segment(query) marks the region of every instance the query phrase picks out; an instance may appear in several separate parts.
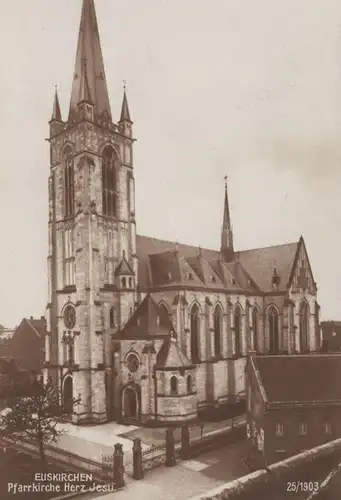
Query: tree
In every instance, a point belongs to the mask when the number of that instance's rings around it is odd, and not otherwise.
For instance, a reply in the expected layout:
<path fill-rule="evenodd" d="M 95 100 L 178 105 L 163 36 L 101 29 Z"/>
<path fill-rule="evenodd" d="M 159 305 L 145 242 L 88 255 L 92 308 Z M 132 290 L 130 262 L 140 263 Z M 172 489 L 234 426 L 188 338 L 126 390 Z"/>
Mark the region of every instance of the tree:
<path fill-rule="evenodd" d="M 29 394 L 23 395 L 16 397 L 7 398 L 7 408 L 0 413 L 0 428 L 3 436 L 11 440 L 15 441 L 19 439 L 27 438 L 37 444 L 42 462 L 46 461 L 44 445 L 50 442 L 56 442 L 58 437 L 64 432 L 62 429 L 57 428 L 57 418 L 66 414 L 65 410 L 59 402 L 61 398 L 58 392 L 52 385 L 50 381 L 44 384 L 42 381 L 35 381 L 30 387 Z M 73 408 L 80 403 L 80 398 L 74 398 L 72 401 Z"/>

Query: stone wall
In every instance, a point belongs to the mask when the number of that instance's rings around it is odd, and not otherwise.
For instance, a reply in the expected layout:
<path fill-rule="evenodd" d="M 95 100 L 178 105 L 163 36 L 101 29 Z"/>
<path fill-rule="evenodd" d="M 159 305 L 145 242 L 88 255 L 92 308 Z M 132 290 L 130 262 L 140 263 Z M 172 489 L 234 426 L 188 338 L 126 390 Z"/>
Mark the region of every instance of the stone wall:
<path fill-rule="evenodd" d="M 300 468 L 311 466 L 312 469 L 321 460 L 330 460 L 331 464 L 327 463 L 326 476 L 333 468 L 332 462 L 335 462 L 334 467 L 339 462 L 341 450 L 341 438 L 330 443 L 306 451 L 300 454 L 272 465 L 267 470 L 263 469 L 254 472 L 195 497 L 193 497 L 189 500 L 254 500 L 254 498 L 261 498 L 268 499 L 272 498 L 270 487 L 274 488 L 276 484 L 282 482 L 284 488 L 286 488 L 286 482 L 294 476 L 297 481 L 300 473 Z M 312 476 L 311 481 L 315 480 Z"/>

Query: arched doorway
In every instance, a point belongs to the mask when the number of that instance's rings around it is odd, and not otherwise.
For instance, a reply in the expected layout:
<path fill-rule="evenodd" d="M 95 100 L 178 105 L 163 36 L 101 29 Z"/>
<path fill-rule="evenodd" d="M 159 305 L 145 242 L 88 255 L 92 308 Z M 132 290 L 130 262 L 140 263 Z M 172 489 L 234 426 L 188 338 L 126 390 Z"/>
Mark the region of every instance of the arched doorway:
<path fill-rule="evenodd" d="M 128 387 L 124 390 L 123 395 L 123 415 L 125 419 L 133 420 L 137 420 L 138 404 L 137 399 L 137 395 L 136 391 L 132 388 Z"/>
<path fill-rule="evenodd" d="M 300 321 L 299 325 L 300 341 L 300 353 L 303 353 L 308 351 L 309 346 L 308 342 L 309 318 L 309 312 L 308 305 L 304 300 L 301 304 L 300 309 Z"/>
<path fill-rule="evenodd" d="M 64 410 L 66 414 L 71 415 L 73 412 L 73 383 L 72 376 L 69 375 L 65 377 L 63 385 L 63 404 Z"/>

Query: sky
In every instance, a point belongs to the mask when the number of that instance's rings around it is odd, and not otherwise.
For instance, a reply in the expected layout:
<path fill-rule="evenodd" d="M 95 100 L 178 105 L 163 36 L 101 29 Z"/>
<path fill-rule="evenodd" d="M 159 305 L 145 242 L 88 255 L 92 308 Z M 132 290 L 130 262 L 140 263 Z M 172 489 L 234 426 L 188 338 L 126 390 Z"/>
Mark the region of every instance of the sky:
<path fill-rule="evenodd" d="M 295 241 L 304 236 L 318 291 L 322 319 L 341 319 L 341 2 L 336 0 L 118 0 L 95 0 L 113 117 L 118 121 L 122 96 L 122 81 L 126 80 L 129 105 L 137 141 L 135 146 L 136 210 L 137 230 L 139 234 L 219 249 L 224 192 L 224 176 L 228 175 L 229 196 L 235 247 L 239 250 Z M 48 124 L 52 109 L 54 86 L 58 85 L 63 117 L 67 117 L 81 10 L 81 0 L 16 0 L 3 6 L 0 22 L 0 56 L 2 63 L 0 82 L 0 235 L 0 324 L 13 328 L 24 317 L 44 315 L 47 301 L 47 181 L 49 173 Z"/>

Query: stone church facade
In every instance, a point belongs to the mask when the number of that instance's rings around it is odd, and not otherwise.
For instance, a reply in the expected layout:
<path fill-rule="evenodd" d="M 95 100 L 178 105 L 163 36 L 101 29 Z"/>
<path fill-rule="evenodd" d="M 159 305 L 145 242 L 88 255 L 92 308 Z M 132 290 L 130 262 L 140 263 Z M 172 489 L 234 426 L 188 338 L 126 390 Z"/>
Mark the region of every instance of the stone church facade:
<path fill-rule="evenodd" d="M 56 90 L 50 129 L 50 142 L 48 292 L 45 374 L 61 391 L 65 407 L 72 413 L 71 398 L 80 395 L 81 400 L 72 417 L 75 422 L 100 422 L 115 420 L 140 423 L 161 422 L 181 422 L 195 419 L 201 408 L 236 402 L 245 396 L 245 363 L 248 352 L 290 354 L 320 350 L 319 306 L 317 300 L 317 290 L 303 238 L 294 243 L 244 251 L 234 249 L 226 183 L 220 250 L 208 250 L 137 235 L 135 201 L 133 124 L 124 90 L 120 119 L 116 123 L 112 118 L 94 4 L 94 0 L 83 0 L 82 14 L 68 118 L 63 120 Z"/>

